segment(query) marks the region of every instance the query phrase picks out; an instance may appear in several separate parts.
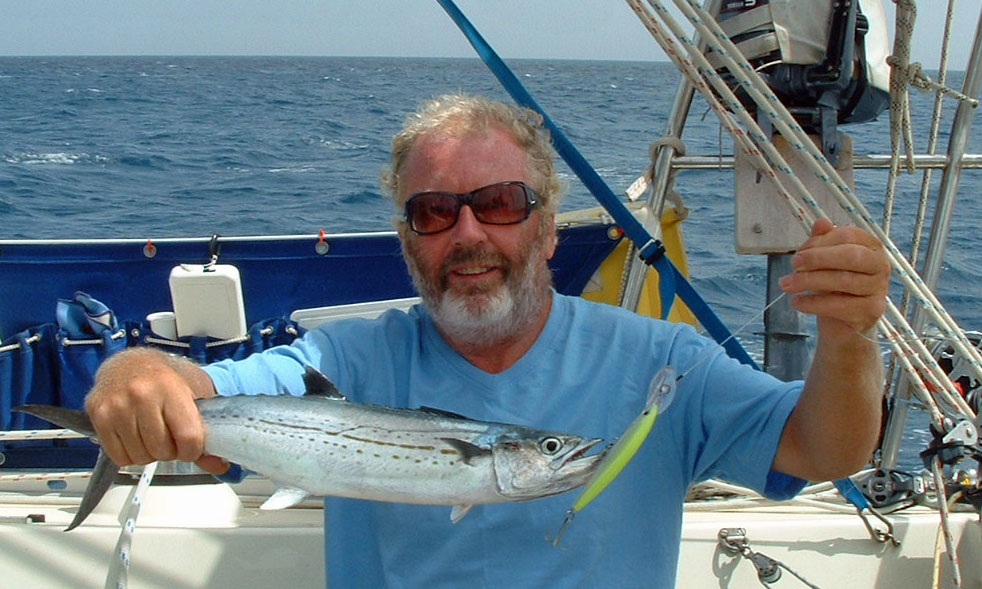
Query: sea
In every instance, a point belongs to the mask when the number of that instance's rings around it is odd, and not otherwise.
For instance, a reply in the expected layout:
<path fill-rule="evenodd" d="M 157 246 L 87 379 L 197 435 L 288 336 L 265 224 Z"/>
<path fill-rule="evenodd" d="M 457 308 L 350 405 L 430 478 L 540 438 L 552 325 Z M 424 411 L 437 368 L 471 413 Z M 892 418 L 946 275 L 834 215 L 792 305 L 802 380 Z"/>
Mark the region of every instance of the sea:
<path fill-rule="evenodd" d="M 152 237 L 353 232 L 390 229 L 394 208 L 379 186 L 379 173 L 387 166 L 390 138 L 420 101 L 445 93 L 462 92 L 509 100 L 506 93 L 479 59 L 316 57 L 111 57 L 0 57 L 0 239 Z M 513 71 L 614 191 L 621 194 L 649 166 L 649 145 L 664 133 L 679 75 L 670 63 L 605 61 L 509 60 Z M 694 286 L 754 353 L 760 353 L 766 258 L 736 254 L 733 243 L 733 175 L 725 170 L 689 170 L 678 173 L 675 186 L 690 212 L 684 231 Z M 978 229 L 982 172 L 970 170 L 963 175 L 938 295 L 965 330 L 982 329 L 982 236 Z M 694 100 L 683 136 L 688 155 L 731 155 L 733 146 L 702 99 Z M 921 174 L 900 177 L 891 234 L 903 252 L 909 249 L 921 181 Z M 853 139 L 857 153 L 890 153 L 889 117 L 885 111 L 876 121 L 842 127 Z M 916 151 L 925 152 L 934 96 L 912 90 L 910 106 Z M 857 171 L 857 191 L 877 220 L 882 213 L 886 171 Z M 569 188 L 562 211 L 597 204 L 565 164 L 559 166 Z M 945 150 L 954 102 L 948 99 L 937 150 Z M 924 241 L 931 228 L 940 172 L 933 175 Z M 971 133 L 968 152 L 982 153 L 982 133 Z M 962 74 L 954 71 L 948 83 L 960 89 Z"/>

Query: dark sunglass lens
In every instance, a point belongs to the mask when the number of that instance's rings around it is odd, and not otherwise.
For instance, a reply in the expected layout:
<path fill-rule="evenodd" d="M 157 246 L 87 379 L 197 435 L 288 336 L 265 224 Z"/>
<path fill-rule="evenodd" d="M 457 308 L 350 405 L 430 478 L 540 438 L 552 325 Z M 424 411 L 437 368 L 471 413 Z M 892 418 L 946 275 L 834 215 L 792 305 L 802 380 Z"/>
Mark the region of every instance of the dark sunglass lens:
<path fill-rule="evenodd" d="M 421 193 L 411 198 L 407 203 L 407 216 L 413 230 L 422 234 L 439 232 L 453 225 L 459 212 L 460 204 L 454 195 L 443 193 Z"/>
<path fill-rule="evenodd" d="M 524 186 L 518 183 L 502 183 L 483 188 L 474 194 L 472 208 L 478 220 L 488 224 L 507 224 L 518 223 L 526 218 L 528 201 Z"/>

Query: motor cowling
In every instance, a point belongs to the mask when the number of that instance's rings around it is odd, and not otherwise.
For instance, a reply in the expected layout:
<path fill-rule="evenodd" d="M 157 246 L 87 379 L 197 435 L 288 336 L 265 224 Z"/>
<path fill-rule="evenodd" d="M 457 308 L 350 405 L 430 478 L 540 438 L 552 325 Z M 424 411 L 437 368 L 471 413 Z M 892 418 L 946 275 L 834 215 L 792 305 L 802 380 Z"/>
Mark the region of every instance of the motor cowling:
<path fill-rule="evenodd" d="M 889 47 L 885 15 L 879 0 L 723 0 L 718 18 L 722 28 L 804 128 L 809 132 L 826 133 L 837 124 L 867 122 L 877 117 L 889 104 L 889 69 L 886 63 Z M 749 109 L 755 111 L 755 106 L 732 80 L 717 56 L 711 52 L 706 55 Z"/>

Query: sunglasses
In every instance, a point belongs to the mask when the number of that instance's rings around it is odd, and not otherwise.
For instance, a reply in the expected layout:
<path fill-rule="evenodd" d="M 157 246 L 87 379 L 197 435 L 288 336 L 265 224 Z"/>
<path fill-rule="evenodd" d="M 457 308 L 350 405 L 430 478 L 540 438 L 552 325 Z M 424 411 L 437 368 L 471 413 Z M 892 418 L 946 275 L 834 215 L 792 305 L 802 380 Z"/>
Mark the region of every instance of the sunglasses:
<path fill-rule="evenodd" d="M 476 219 L 481 223 L 495 225 L 507 225 L 521 223 L 529 217 L 532 209 L 540 203 L 535 192 L 523 182 L 509 181 L 489 185 L 464 194 L 436 191 L 422 192 L 411 195 L 405 204 L 405 219 L 412 231 L 419 235 L 428 235 L 442 232 L 454 226 L 458 219 L 462 206 L 466 205 L 470 207 Z"/>

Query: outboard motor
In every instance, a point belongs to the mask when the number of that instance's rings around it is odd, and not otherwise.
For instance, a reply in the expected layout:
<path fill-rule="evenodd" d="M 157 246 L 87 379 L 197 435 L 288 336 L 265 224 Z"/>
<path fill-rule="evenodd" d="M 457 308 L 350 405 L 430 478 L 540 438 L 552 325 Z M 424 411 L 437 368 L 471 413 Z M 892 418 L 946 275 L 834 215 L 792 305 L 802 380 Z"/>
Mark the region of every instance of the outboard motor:
<path fill-rule="evenodd" d="M 723 0 L 718 18 L 721 26 L 805 130 L 821 136 L 825 155 L 834 163 L 837 158 L 839 141 L 836 124 L 872 121 L 889 105 L 889 69 L 885 60 L 890 48 L 882 4 L 876 0 Z M 729 76 L 709 52 L 707 56 L 725 79 Z M 750 110 L 756 109 L 752 102 L 738 90 L 737 94 Z"/>

